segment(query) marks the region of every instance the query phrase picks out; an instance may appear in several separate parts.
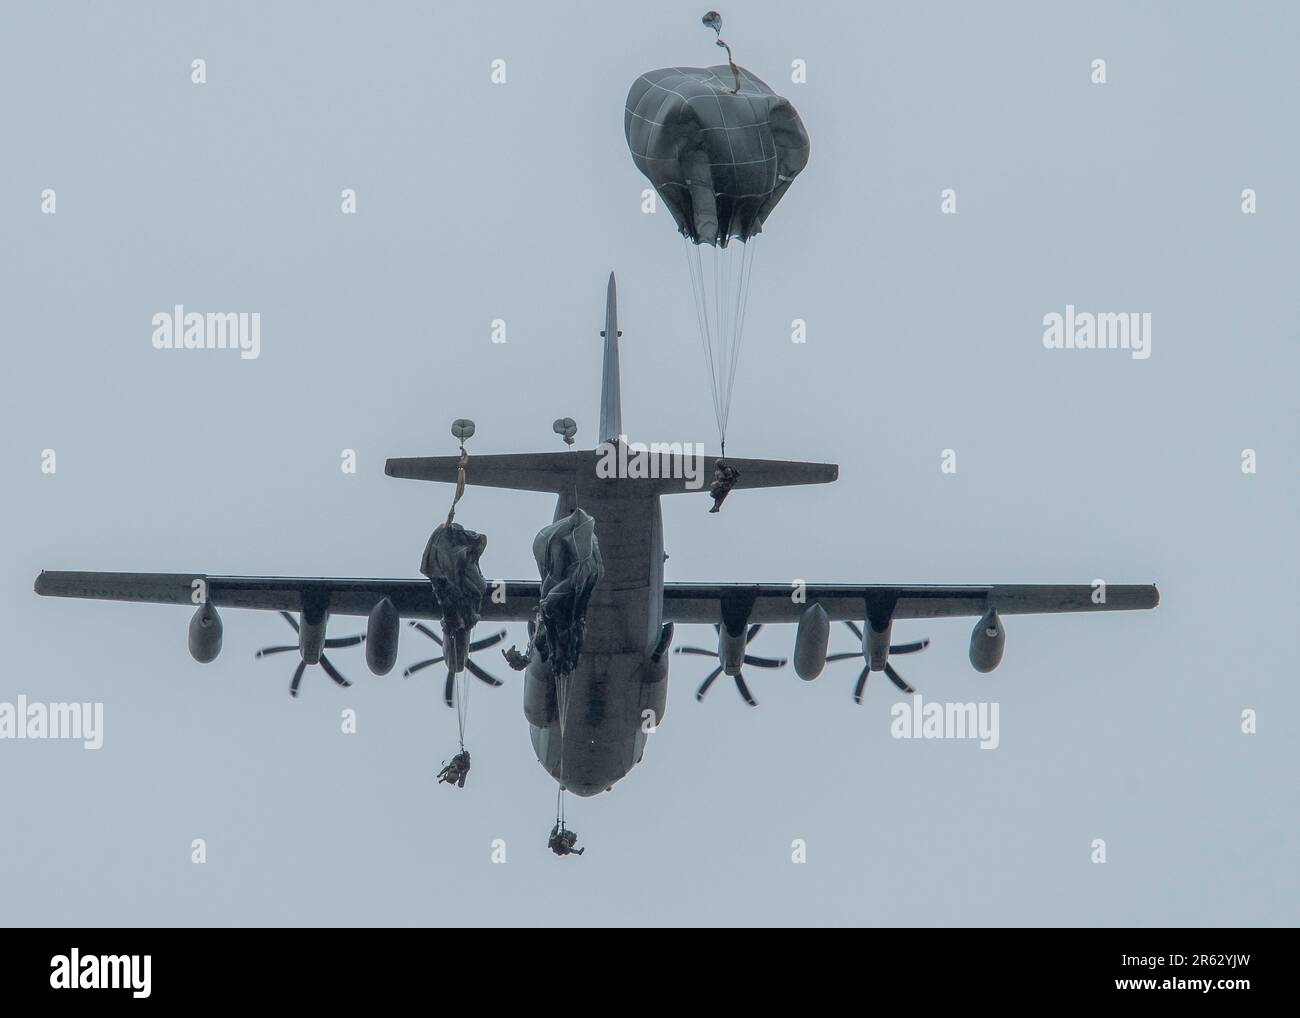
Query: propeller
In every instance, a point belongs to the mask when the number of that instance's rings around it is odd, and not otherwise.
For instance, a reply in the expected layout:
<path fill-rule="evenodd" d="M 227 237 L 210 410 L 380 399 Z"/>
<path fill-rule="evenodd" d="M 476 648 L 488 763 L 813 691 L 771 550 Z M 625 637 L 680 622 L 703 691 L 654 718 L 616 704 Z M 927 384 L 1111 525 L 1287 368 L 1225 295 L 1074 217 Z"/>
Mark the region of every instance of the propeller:
<path fill-rule="evenodd" d="M 468 649 L 471 653 L 497 645 L 505 639 L 507 631 L 503 629 L 487 637 L 470 643 Z M 467 670 L 474 676 L 490 686 L 503 686 L 502 681 L 494 677 L 468 658 L 466 664 Z M 444 661 L 445 655 L 439 656 L 418 662 L 405 669 L 403 676 L 408 677 L 428 667 Z M 410 625 L 434 641 L 439 647 L 443 646 L 443 639 L 429 627 L 418 621 L 411 621 Z M 448 707 L 453 707 L 454 675 L 449 669 L 444 688 L 444 700 Z"/>
<path fill-rule="evenodd" d="M 745 654 L 742 663 L 755 667 L 768 668 L 780 668 L 785 666 L 787 662 L 784 658 L 778 659 Z M 743 677 L 739 671 L 733 678 L 738 692 L 751 707 L 758 705 Z M 696 693 L 696 699 L 701 700 L 712 684 L 723 672 L 723 667 L 720 663 L 703 681 Z M 673 653 L 719 658 L 718 651 L 695 647 L 679 647 Z M 746 647 L 762 629 L 762 624 L 754 624 L 749 627 L 745 637 Z M 714 629 L 720 632 L 720 626 L 715 624 Z"/>
<path fill-rule="evenodd" d="M 323 652 L 319 659 L 319 663 L 328 676 L 337 684 L 343 687 L 352 685 L 333 665 Z M 348 637 L 325 639 L 324 648 L 333 649 L 354 646 L 364 642 L 365 635 L 357 635 Z M 306 660 L 300 660 L 291 680 L 289 689 L 291 696 L 297 697 L 300 684 L 307 665 Z M 257 651 L 255 657 L 261 658 L 275 654 L 292 651 L 300 652 L 299 644 L 266 647 Z M 295 632 L 299 632 L 299 624 L 291 614 L 281 610 L 280 615 Z"/>
<path fill-rule="evenodd" d="M 925 649 L 931 642 L 926 638 L 918 641 L 889 646 L 889 655 L 914 653 Z M 915 693 L 915 689 L 904 680 L 887 660 L 883 669 L 886 675 L 900 691 L 909 694 Z M 856 703 L 861 704 L 865 687 L 870 671 L 870 663 L 866 662 L 854 687 L 854 699 Z M 827 663 L 855 658 L 864 658 L 863 651 L 858 651 L 828 655 L 826 659 Z M 853 621 L 845 621 L 845 625 L 853 632 L 861 645 L 863 638 L 862 630 Z"/>

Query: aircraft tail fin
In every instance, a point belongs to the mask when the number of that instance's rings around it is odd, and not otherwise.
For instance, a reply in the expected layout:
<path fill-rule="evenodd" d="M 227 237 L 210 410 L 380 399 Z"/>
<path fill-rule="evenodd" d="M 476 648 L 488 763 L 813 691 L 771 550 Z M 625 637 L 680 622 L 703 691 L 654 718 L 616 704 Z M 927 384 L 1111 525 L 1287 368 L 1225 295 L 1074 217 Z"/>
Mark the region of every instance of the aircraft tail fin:
<path fill-rule="evenodd" d="M 616 440 L 623 434 L 621 420 L 621 394 L 618 339 L 621 334 L 618 329 L 615 275 L 611 270 L 608 283 L 605 327 L 601 334 L 604 339 L 604 346 L 600 413 L 599 442 Z"/>
<path fill-rule="evenodd" d="M 466 470 L 466 484 L 499 488 L 567 494 L 615 484 L 630 497 L 656 497 L 660 495 L 709 490 L 717 457 L 691 453 L 679 445 L 629 446 L 622 437 L 616 285 L 613 271 L 608 278 L 604 343 L 599 442 L 595 450 L 542 453 L 470 455 Z M 726 457 L 726 462 L 740 472 L 734 486 L 738 489 L 829 483 L 839 478 L 836 464 Z M 457 484 L 459 456 L 388 458 L 385 468 L 387 476 Z"/>

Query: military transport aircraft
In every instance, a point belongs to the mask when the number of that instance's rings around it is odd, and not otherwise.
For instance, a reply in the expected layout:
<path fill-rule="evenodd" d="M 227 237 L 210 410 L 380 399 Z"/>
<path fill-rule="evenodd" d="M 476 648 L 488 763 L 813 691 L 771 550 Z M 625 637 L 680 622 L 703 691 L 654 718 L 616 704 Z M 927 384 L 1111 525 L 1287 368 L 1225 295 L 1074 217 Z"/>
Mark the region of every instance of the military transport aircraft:
<path fill-rule="evenodd" d="M 731 678 L 747 703 L 756 703 L 741 673 L 744 665 L 776 667 L 785 662 L 747 655 L 746 644 L 764 623 L 796 623 L 793 658 L 799 677 L 814 679 L 826 664 L 830 623 L 847 622 L 860 640 L 864 667 L 854 694 L 859 703 L 869 672 L 882 672 L 902 690 L 911 691 L 890 664 L 890 655 L 922 648 L 925 642 L 890 647 L 893 621 L 961 616 L 977 618 L 968 649 L 973 668 L 988 673 L 1001 661 L 1005 638 L 1002 615 L 1151 609 L 1159 603 L 1155 585 L 1107 585 L 1101 598 L 1093 585 L 974 585 L 808 584 L 795 590 L 789 583 L 665 583 L 660 496 L 702 490 L 703 458 L 664 453 L 647 476 L 605 476 L 600 460 L 622 436 L 615 276 L 608 282 L 600 424 L 597 450 L 472 456 L 463 477 L 471 485 L 555 493 L 555 521 L 573 520 L 579 543 L 598 544 L 601 569 L 585 607 L 586 632 L 563 694 L 542 655 L 531 655 L 524 678 L 524 708 L 537 758 L 563 788 L 585 797 L 609 789 L 642 759 L 647 737 L 645 719 L 663 722 L 667 696 L 668 652 L 676 623 L 707 623 L 717 627 L 716 667 L 700 688 L 699 697 L 721 673 Z M 228 576 L 192 573 L 41 572 L 34 585 L 38 595 L 198 605 L 189 627 L 189 651 L 200 663 L 214 660 L 222 644 L 221 607 L 284 612 L 298 632 L 299 665 L 293 691 L 306 665 L 320 663 L 336 682 L 344 682 L 321 651 L 352 641 L 325 639 L 331 616 L 367 616 L 366 657 L 372 672 L 385 675 L 396 662 L 401 621 L 446 619 L 429 580 Z M 838 479 L 837 465 L 727 457 L 738 473 L 735 489 L 827 483 Z M 543 581 L 520 580 L 492 586 L 481 598 L 480 622 L 537 621 L 539 600 L 553 588 Z M 460 456 L 389 458 L 385 472 L 392 477 L 457 483 Z M 498 636 L 471 643 L 467 633 L 453 634 L 462 649 L 446 648 L 450 670 L 480 672 L 466 653 L 498 641 Z M 682 648 L 714 657 L 712 650 Z"/>

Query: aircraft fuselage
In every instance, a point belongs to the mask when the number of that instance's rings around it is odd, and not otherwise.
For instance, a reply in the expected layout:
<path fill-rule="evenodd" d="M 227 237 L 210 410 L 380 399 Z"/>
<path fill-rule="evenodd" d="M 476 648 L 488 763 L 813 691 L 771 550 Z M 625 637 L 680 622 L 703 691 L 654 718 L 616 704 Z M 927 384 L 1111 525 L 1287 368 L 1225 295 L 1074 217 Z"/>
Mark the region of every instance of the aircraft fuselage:
<path fill-rule="evenodd" d="M 631 494 L 615 479 L 590 478 L 558 499 L 555 518 L 564 518 L 578 505 L 594 518 L 605 573 L 592 594 L 587 613 L 587 631 L 578 667 L 568 680 L 568 708 L 562 727 L 557 704 L 555 680 L 547 663 L 535 657 L 525 674 L 525 712 L 538 761 L 569 791 L 586 797 L 608 789 L 642 759 L 649 730 L 663 720 L 667 693 L 667 655 L 654 659 L 662 631 L 663 549 L 661 515 L 658 495 Z"/>

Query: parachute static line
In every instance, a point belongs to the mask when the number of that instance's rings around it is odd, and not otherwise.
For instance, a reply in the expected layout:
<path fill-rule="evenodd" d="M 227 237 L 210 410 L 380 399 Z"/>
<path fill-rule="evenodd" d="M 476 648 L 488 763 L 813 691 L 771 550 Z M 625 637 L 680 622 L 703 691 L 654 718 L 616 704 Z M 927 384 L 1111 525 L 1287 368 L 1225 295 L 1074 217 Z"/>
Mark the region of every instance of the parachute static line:
<path fill-rule="evenodd" d="M 732 52 L 728 44 L 721 40 L 720 33 L 722 25 L 720 14 L 716 11 L 710 10 L 701 19 L 705 26 L 714 30 L 717 37 L 715 44 L 726 51 L 729 65 L 735 79 L 735 87 L 728 91 L 732 94 L 738 93 L 742 84 L 740 70 L 734 62 Z"/>
<path fill-rule="evenodd" d="M 448 526 L 453 522 L 457 505 L 464 494 L 466 482 L 466 471 L 469 457 L 466 449 L 462 441 L 459 451 L 460 455 L 457 471 L 457 481 L 456 488 L 447 519 Z"/>
<path fill-rule="evenodd" d="M 751 279 L 756 237 L 726 246 L 695 244 L 683 233 L 688 270 L 697 316 L 698 329 L 707 365 L 716 424 L 724 458 L 727 428 L 732 407 Z M 704 263 L 706 257 L 712 261 L 712 288 L 708 285 Z M 711 254 L 705 257 L 700 251 L 707 246 Z"/>
<path fill-rule="evenodd" d="M 452 436 L 458 440 L 460 453 L 457 476 L 457 485 L 447 520 L 448 527 L 453 522 L 456 507 L 464 493 L 466 481 L 466 470 L 468 462 L 468 454 L 464 443 L 475 434 L 476 427 L 472 420 L 465 418 L 459 418 L 452 422 L 451 429 Z"/>

